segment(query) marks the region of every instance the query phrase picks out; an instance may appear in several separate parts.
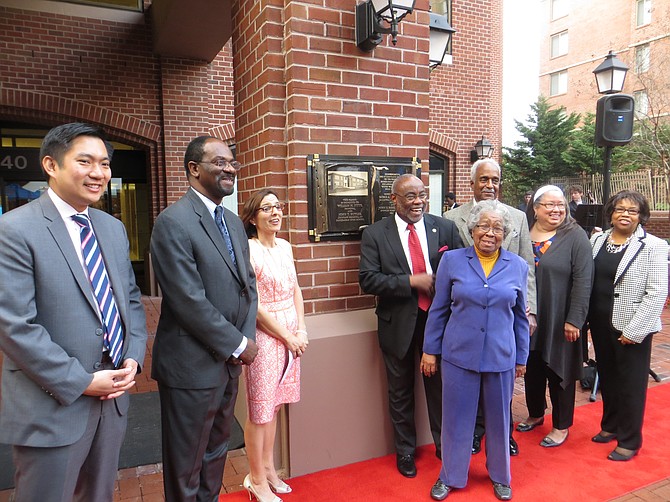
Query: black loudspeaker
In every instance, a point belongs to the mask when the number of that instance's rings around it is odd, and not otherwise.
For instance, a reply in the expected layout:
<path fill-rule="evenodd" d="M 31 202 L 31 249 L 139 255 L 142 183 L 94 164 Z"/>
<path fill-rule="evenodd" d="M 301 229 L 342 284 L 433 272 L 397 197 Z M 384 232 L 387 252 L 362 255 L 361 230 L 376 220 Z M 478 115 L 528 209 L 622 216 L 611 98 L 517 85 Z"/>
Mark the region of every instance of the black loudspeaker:
<path fill-rule="evenodd" d="M 597 103 L 595 131 L 595 141 L 598 146 L 618 146 L 627 144 L 631 141 L 633 133 L 634 109 L 634 100 L 633 96 L 625 94 L 613 94 L 601 97 Z"/>

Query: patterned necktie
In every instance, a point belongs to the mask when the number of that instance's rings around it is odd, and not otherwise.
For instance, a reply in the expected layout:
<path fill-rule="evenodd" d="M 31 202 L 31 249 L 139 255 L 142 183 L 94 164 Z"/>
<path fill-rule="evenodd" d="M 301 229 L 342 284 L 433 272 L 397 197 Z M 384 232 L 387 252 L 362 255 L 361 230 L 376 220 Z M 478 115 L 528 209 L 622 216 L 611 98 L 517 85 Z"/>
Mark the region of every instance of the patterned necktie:
<path fill-rule="evenodd" d="M 93 291 L 99 307 L 105 330 L 103 342 L 115 367 L 118 367 L 121 361 L 123 342 L 123 330 L 108 276 L 98 243 L 90 225 L 89 218 L 83 214 L 72 215 L 73 220 L 80 226 L 80 234 L 82 253 Z"/>
<path fill-rule="evenodd" d="M 409 236 L 408 244 L 412 266 L 412 270 L 413 274 L 417 274 L 426 273 L 426 268 L 424 256 L 418 236 L 414 224 L 408 224 Z M 431 304 L 431 300 L 429 296 L 419 291 L 418 302 L 419 308 L 427 312 Z"/>
<path fill-rule="evenodd" d="M 229 253 L 231 258 L 234 265 L 236 265 L 236 259 L 231 239 L 224 219 L 223 218 L 223 206 L 217 206 L 214 214 L 216 223 L 223 237 L 227 247 Z"/>

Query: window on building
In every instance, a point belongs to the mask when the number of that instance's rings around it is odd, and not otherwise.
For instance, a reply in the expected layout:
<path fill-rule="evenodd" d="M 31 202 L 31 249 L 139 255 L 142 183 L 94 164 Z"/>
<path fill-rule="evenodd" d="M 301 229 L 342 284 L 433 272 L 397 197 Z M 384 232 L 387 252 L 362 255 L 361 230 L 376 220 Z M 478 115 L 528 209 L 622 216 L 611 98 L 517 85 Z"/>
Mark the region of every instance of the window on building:
<path fill-rule="evenodd" d="M 550 96 L 553 96 L 566 93 L 568 85 L 568 76 L 567 71 L 560 71 L 550 75 Z"/>
<path fill-rule="evenodd" d="M 449 170 L 450 163 L 448 158 L 434 152 L 430 152 L 429 161 L 429 213 L 440 217 L 443 213 L 444 197 L 448 190 Z"/>
<path fill-rule="evenodd" d="M 567 54 L 568 50 L 568 32 L 567 30 L 560 33 L 556 34 L 551 37 L 551 56 L 552 58 L 560 56 Z"/>
<path fill-rule="evenodd" d="M 649 114 L 649 101 L 647 92 L 644 89 L 639 91 L 635 91 L 633 94 L 635 102 L 635 117 L 639 119 L 646 118 Z"/>
<path fill-rule="evenodd" d="M 450 24 L 452 23 L 452 0 L 430 0 L 431 12 L 442 15 L 446 15 Z"/>
<path fill-rule="evenodd" d="M 551 19 L 554 20 L 566 16 L 568 13 L 568 0 L 551 0 Z"/>
<path fill-rule="evenodd" d="M 649 71 L 650 65 L 650 44 L 647 44 L 636 47 L 635 52 L 635 71 L 637 74 L 644 73 Z"/>
<path fill-rule="evenodd" d="M 453 26 L 452 15 L 452 0 L 430 0 L 430 8 L 432 13 L 438 14 L 446 17 L 448 22 Z M 452 52 L 453 36 L 449 41 L 446 52 L 446 56 L 444 57 L 443 64 L 451 64 L 453 51 Z"/>
<path fill-rule="evenodd" d="M 111 165 L 112 177 L 102 198 L 93 206 L 115 216 L 123 222 L 126 228 L 130 247 L 130 256 L 140 287 L 144 284 L 144 256 L 149 244 L 151 230 L 150 223 L 150 210 L 151 192 L 147 178 L 147 152 L 134 148 L 130 145 L 112 141 L 114 152 Z M 48 129 L 35 125 L 0 121 L 0 215 L 10 211 L 40 197 L 48 187 L 41 165 L 39 156 L 41 143 Z M 0 245 L 4 244 L 3 237 L 0 236 Z"/>
<path fill-rule="evenodd" d="M 636 5 L 636 15 L 637 27 L 649 24 L 651 21 L 651 0 L 637 0 Z"/>

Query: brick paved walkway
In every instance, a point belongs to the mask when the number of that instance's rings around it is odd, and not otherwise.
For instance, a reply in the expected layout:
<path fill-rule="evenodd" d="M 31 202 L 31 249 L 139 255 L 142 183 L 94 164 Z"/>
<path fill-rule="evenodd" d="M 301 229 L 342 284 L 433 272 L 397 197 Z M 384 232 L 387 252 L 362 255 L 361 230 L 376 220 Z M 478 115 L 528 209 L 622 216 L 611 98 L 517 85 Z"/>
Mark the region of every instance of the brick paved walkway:
<path fill-rule="evenodd" d="M 157 502 L 164 501 L 162 482 L 162 466 L 161 463 L 120 470 L 118 474 L 118 482 L 115 494 L 115 501 L 134 502 Z M 160 299 L 145 297 L 144 301 L 147 314 L 147 323 L 149 330 L 149 336 L 143 373 L 138 377 L 136 386 L 133 392 L 144 392 L 157 391 L 156 383 L 150 379 L 151 355 L 160 306 Z M 670 309 L 666 308 L 663 315 L 663 330 L 654 337 L 652 355 L 652 368 L 665 384 L 670 378 Z M 230 452 L 225 469 L 222 494 L 242 490 L 241 482 L 248 471 L 248 466 L 245 449 Z M 613 502 L 665 502 L 670 500 L 670 477 L 652 485 L 617 498 Z M 517 380 L 513 401 L 513 413 L 515 422 L 526 418 L 527 414 L 523 393 L 523 380 Z M 583 391 L 577 384 L 576 406 L 589 403 L 589 391 Z M 0 491 L 0 502 L 9 502 L 13 490 Z M 650 387 L 661 385 L 650 379 Z"/>

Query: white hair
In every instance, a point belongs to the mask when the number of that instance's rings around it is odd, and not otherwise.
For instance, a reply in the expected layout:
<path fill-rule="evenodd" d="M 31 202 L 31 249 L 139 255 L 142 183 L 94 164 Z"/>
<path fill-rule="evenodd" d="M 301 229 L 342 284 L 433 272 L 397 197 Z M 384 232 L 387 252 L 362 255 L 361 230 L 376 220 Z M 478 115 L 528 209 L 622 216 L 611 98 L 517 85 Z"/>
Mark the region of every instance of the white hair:
<path fill-rule="evenodd" d="M 476 181 L 476 173 L 479 167 L 484 164 L 490 164 L 496 168 L 498 172 L 499 176 L 501 176 L 501 168 L 497 161 L 492 158 L 483 158 L 478 160 L 472 165 L 471 172 L 471 181 L 474 182 Z"/>

